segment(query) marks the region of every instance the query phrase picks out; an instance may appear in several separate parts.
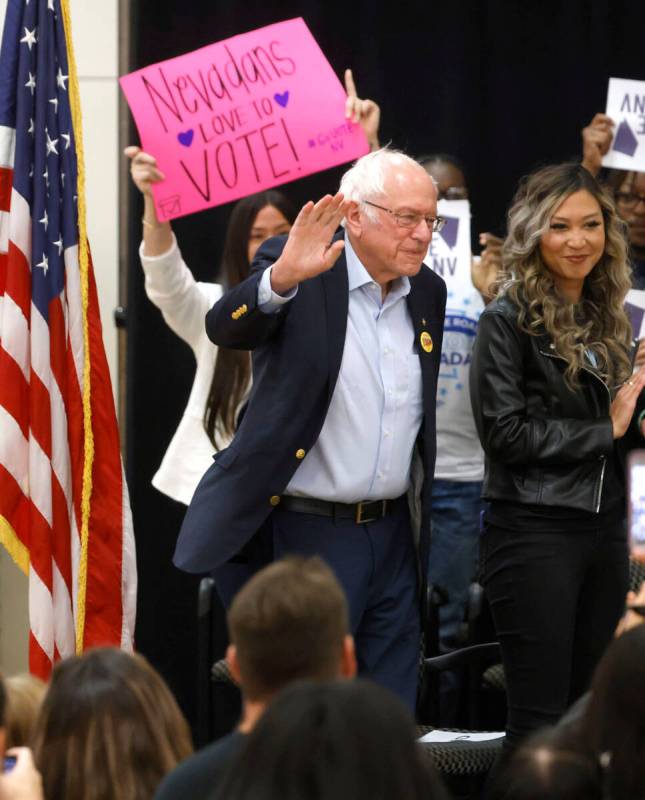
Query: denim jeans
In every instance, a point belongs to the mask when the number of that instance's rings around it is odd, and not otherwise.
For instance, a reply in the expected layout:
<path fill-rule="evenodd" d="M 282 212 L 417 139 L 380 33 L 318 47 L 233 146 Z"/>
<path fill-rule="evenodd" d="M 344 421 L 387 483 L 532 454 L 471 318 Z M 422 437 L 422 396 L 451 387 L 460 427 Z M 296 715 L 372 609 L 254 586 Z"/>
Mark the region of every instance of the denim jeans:
<path fill-rule="evenodd" d="M 447 591 L 448 600 L 439 610 L 440 625 L 439 636 L 440 649 L 445 652 L 460 647 L 459 631 L 464 618 L 470 585 L 477 575 L 478 563 L 482 482 L 459 482 L 436 479 L 433 484 L 432 507 L 432 528 L 427 580 Z M 441 682 L 441 722 L 444 726 L 454 724 L 459 688 L 452 676 L 445 676 Z"/>
<path fill-rule="evenodd" d="M 433 485 L 432 506 L 432 527 L 428 574 L 429 581 L 443 588 L 448 593 L 448 602 L 440 608 L 440 640 L 442 650 L 450 650 L 458 646 L 458 632 L 464 617 L 469 587 L 477 573 L 479 544 L 482 483 L 435 480 Z"/>

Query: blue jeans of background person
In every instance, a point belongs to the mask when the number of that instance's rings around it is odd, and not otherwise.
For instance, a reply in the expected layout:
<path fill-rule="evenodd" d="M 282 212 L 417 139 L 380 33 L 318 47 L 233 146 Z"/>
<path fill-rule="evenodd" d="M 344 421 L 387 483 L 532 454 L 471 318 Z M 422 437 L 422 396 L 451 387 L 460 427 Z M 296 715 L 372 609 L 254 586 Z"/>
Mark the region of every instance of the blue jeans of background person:
<path fill-rule="evenodd" d="M 449 598 L 439 611 L 440 622 L 439 639 L 441 651 L 453 650 L 460 646 L 459 631 L 464 618 L 470 585 L 477 575 L 478 563 L 482 482 L 461 482 L 435 479 L 433 486 L 432 503 L 432 529 L 428 571 L 428 581 L 444 589 Z M 440 704 L 442 725 L 450 725 L 454 723 L 457 710 L 459 687 L 454 676 L 446 675 L 442 677 Z"/>

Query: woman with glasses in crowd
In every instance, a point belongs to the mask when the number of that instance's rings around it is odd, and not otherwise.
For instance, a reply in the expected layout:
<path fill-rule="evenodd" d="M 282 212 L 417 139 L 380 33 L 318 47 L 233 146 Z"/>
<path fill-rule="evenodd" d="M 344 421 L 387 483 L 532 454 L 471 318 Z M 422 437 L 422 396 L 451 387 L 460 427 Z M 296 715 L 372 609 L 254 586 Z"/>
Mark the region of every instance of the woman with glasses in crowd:
<path fill-rule="evenodd" d="M 595 665 L 612 636 L 624 607 L 628 578 L 623 459 L 627 448 L 644 445 L 645 369 L 632 376 L 631 327 L 623 306 L 630 283 L 625 227 L 610 195 L 582 165 L 567 164 L 542 169 L 523 180 L 508 215 L 508 233 L 503 248 L 503 265 L 509 279 L 481 316 L 470 369 L 473 410 L 487 464 L 483 496 L 489 501 L 482 538 L 482 581 L 488 597 L 505 667 L 509 710 L 507 743 L 510 748 L 534 729 L 556 721 L 565 709 L 586 690 Z"/>

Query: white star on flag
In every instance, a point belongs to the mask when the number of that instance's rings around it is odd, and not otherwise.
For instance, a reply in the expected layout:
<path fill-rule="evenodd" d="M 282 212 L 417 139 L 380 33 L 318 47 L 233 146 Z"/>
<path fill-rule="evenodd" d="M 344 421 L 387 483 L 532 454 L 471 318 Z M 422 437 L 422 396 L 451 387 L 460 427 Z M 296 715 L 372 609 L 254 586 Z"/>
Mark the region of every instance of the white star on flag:
<path fill-rule="evenodd" d="M 46 128 L 46 139 L 47 139 L 46 143 L 47 151 L 46 155 L 53 153 L 58 155 L 58 151 L 56 150 L 56 146 L 58 139 L 51 140 L 49 134 Z"/>
<path fill-rule="evenodd" d="M 63 244 L 62 235 L 61 233 L 57 241 L 53 242 L 53 246 L 54 245 L 58 247 L 58 254 L 61 255 L 64 248 Z"/>
<path fill-rule="evenodd" d="M 36 84 L 35 76 L 33 76 L 30 71 L 29 74 L 29 79 L 28 81 L 25 85 L 25 87 L 30 88 L 32 95 L 33 95 Z"/>
<path fill-rule="evenodd" d="M 25 26 L 25 36 L 21 39 L 21 43 L 26 43 L 31 51 L 32 45 L 37 44 L 36 33 L 36 27 L 30 32 Z"/>
<path fill-rule="evenodd" d="M 65 81 L 68 80 L 68 76 L 63 74 L 61 69 L 59 66 L 58 72 L 56 77 L 57 85 L 61 89 L 66 90 Z"/>
<path fill-rule="evenodd" d="M 43 218 L 38 221 L 43 224 L 45 229 L 46 230 L 47 230 L 48 224 L 48 217 L 46 209 L 45 208 Z"/>
<path fill-rule="evenodd" d="M 48 188 L 49 186 L 48 173 L 48 169 L 46 166 L 45 171 L 43 174 L 44 179 L 45 177 L 45 181 Z"/>
<path fill-rule="evenodd" d="M 49 103 L 53 104 L 55 108 L 55 113 L 57 113 L 58 109 L 58 102 L 59 102 L 57 97 L 55 97 L 50 99 L 49 98 Z"/>
<path fill-rule="evenodd" d="M 43 269 L 44 274 L 46 274 L 48 269 L 48 260 L 47 255 L 43 253 L 42 261 L 34 266 L 39 267 Z"/>
<path fill-rule="evenodd" d="M 34 122 L 33 118 L 30 118 L 30 124 L 28 129 L 28 133 L 33 135 L 34 133 L 35 128 L 34 126 Z"/>

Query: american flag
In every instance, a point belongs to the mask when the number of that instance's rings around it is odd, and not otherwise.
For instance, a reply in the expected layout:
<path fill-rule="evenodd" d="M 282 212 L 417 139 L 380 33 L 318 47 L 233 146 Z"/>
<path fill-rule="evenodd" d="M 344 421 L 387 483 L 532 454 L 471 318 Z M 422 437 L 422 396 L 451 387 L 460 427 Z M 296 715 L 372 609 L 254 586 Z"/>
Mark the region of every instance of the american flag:
<path fill-rule="evenodd" d="M 136 591 L 135 550 L 128 496 L 120 456 L 118 431 L 108 368 L 103 346 L 95 282 L 86 237 L 79 99 L 69 24 L 68 0 L 8 0 L 0 58 L 0 541 L 29 577 L 30 671 L 46 678 L 54 661 L 101 643 L 132 648 Z"/>

